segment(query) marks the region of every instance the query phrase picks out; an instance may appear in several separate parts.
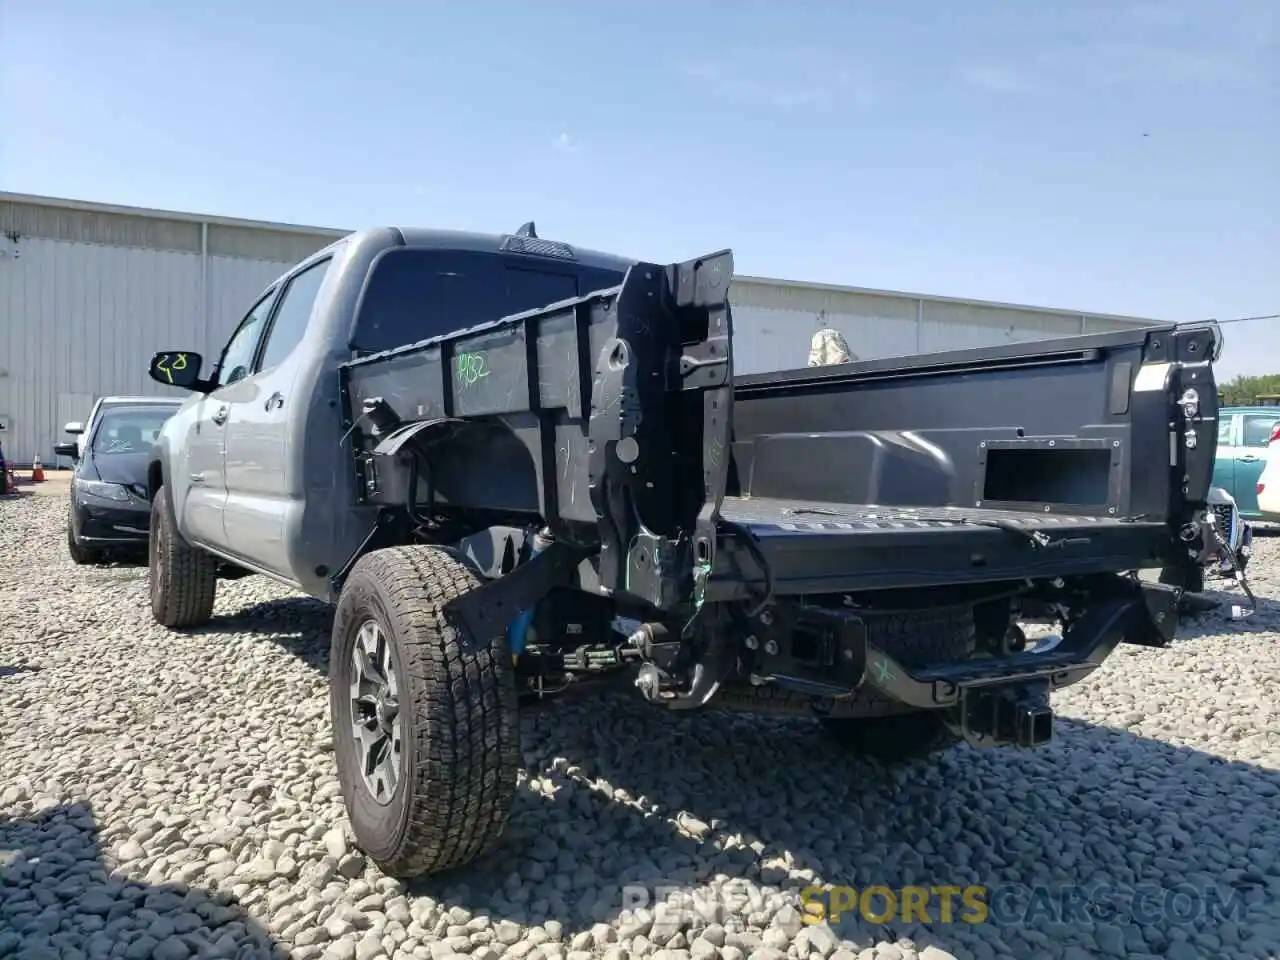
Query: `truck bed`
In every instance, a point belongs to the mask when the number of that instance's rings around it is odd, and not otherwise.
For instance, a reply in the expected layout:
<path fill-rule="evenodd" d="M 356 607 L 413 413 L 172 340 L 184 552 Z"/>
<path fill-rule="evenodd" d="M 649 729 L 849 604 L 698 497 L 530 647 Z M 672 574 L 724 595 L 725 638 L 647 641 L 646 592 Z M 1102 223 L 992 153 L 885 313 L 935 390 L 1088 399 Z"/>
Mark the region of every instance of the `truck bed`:
<path fill-rule="evenodd" d="M 617 287 L 344 364 L 343 398 L 367 501 L 497 524 L 547 526 L 555 540 L 595 546 L 591 590 L 672 611 L 690 595 L 690 576 L 707 600 L 746 598 L 766 587 L 781 594 L 829 593 L 1062 577 L 1160 567 L 1181 549 L 1174 535 L 1208 488 L 1216 431 L 1216 390 L 1208 361 L 1217 336 L 1211 328 L 1169 326 L 741 377 L 732 371 L 731 256 L 726 251 L 680 265 L 637 264 Z M 1184 416 L 1179 405 L 1195 394 L 1195 410 Z M 408 454 L 410 471 L 394 468 Z"/>

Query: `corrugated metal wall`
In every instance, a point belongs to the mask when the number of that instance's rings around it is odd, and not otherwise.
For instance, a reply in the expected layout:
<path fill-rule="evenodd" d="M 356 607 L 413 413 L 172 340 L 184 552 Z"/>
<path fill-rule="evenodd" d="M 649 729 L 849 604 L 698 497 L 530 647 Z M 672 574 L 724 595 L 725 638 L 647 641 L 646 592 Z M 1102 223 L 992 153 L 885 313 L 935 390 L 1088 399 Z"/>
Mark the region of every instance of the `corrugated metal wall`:
<path fill-rule="evenodd" d="M 734 363 L 737 373 L 760 373 L 806 366 L 812 333 L 824 326 L 839 330 L 859 359 L 873 359 L 985 346 L 1129 328 L 1138 324 L 1110 317 L 1019 308 L 1012 306 L 971 304 L 947 300 L 774 283 L 752 279 L 735 279 L 731 292 L 734 322 Z"/>
<path fill-rule="evenodd" d="M 145 375 L 151 353 L 173 347 L 200 349 L 211 362 L 253 299 L 291 264 L 329 242 L 332 238 L 189 222 L 0 202 L 0 422 L 7 428 L 0 435 L 7 460 L 26 465 L 38 453 L 45 464 L 53 464 L 52 445 L 66 438 L 61 429 L 68 420 L 83 420 L 95 398 L 111 394 L 174 395 Z M 209 251 L 202 269 L 201 243 Z"/>
<path fill-rule="evenodd" d="M 54 201 L 45 204 L 11 194 L 0 198 L 0 422 L 7 427 L 0 435 L 8 459 L 26 465 L 37 452 L 48 464 L 66 421 L 84 418 L 95 397 L 108 394 L 167 394 L 145 375 L 151 353 L 174 347 L 201 348 L 210 363 L 255 297 L 289 266 L 335 239 L 335 232 L 148 213 Z M 738 277 L 731 292 L 735 322 L 734 362 L 739 373 L 754 373 L 805 366 L 812 334 L 823 324 L 840 329 L 858 357 L 870 359 L 1037 339 L 1134 326 L 1122 319 Z"/>

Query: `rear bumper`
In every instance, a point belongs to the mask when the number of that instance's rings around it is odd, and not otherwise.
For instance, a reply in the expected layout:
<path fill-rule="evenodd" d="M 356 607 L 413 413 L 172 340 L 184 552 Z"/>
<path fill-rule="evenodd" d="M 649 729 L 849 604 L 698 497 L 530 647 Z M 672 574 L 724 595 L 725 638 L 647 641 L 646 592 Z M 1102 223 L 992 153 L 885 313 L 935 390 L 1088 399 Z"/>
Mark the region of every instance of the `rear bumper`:
<path fill-rule="evenodd" d="M 1140 631 L 1150 623 L 1148 607 L 1139 599 L 1106 601 L 1089 610 L 1061 637 L 1041 641 L 1029 652 L 908 669 L 880 650 L 868 646 L 864 684 L 905 705 L 922 709 L 946 709 L 948 724 L 975 747 L 1013 745 L 1025 748 L 1039 746 L 1051 740 L 1053 722 L 1047 694 L 1080 681 L 1096 670 L 1122 641 L 1141 642 Z"/>
<path fill-rule="evenodd" d="M 1083 611 L 1061 638 L 1045 638 L 1028 651 L 975 656 L 968 659 L 907 666 L 871 642 L 861 618 L 833 610 L 806 609 L 786 627 L 813 636 L 823 636 L 821 657 L 828 666 L 806 676 L 803 669 L 784 677 L 776 674 L 763 678 L 785 687 L 827 703 L 818 712 L 839 715 L 838 703 L 872 692 L 911 710 L 938 711 L 948 725 L 976 747 L 1011 745 L 1030 748 L 1048 742 L 1052 735 L 1052 716 L 1047 695 L 1054 690 L 1075 684 L 1093 673 L 1122 642 L 1162 647 L 1176 633 L 1178 590 L 1158 584 L 1122 584 L 1113 592 L 1099 597 Z"/>
<path fill-rule="evenodd" d="M 1043 641 L 1027 652 L 909 669 L 873 646 L 866 646 L 865 684 L 878 690 L 891 699 L 910 706 L 925 709 L 954 706 L 962 702 L 968 693 L 1023 684 L 1044 684 L 1049 689 L 1061 688 L 1078 682 L 1094 671 L 1134 629 L 1148 613 L 1140 599 L 1107 601 L 1089 610 L 1062 637 Z"/>

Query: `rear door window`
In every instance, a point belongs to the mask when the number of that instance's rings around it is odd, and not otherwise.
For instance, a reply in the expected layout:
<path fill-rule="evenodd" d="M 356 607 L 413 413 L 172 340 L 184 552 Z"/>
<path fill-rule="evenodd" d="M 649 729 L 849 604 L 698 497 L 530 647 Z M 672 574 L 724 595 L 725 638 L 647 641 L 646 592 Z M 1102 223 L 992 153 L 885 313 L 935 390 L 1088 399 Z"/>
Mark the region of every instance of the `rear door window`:
<path fill-rule="evenodd" d="M 374 266 L 362 295 L 351 345 L 354 350 L 366 354 L 403 346 L 580 295 L 574 268 L 557 265 L 543 266 L 485 252 L 441 251 L 404 248 L 385 253 Z"/>
<path fill-rule="evenodd" d="M 1246 447 L 1266 447 L 1275 427 L 1280 420 L 1280 411 L 1276 414 L 1248 414 L 1244 416 L 1242 445 Z"/>
<path fill-rule="evenodd" d="M 332 260 L 327 258 L 309 267 L 289 280 L 271 322 L 258 370 L 267 370 L 277 365 L 287 357 L 304 336 L 322 284 Z"/>

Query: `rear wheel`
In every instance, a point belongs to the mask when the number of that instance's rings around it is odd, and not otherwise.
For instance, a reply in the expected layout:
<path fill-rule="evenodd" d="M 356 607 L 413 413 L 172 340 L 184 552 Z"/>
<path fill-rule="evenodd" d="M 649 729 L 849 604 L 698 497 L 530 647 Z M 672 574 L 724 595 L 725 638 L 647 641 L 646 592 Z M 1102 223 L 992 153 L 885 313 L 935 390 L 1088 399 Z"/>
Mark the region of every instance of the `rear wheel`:
<path fill-rule="evenodd" d="M 179 628 L 201 625 L 211 618 L 216 590 L 216 561 L 211 555 L 188 544 L 176 528 L 167 486 L 160 486 L 153 499 L 149 535 L 149 581 L 151 606 L 154 619 L 164 627 Z"/>
<path fill-rule="evenodd" d="M 81 565 L 87 565 L 99 563 L 103 557 L 98 551 L 80 544 L 75 535 L 71 517 L 68 515 L 67 526 L 67 538 L 68 552 L 74 564 Z"/>
<path fill-rule="evenodd" d="M 518 713 L 513 666 L 504 630 L 478 638 L 444 609 L 447 603 L 480 585 L 481 580 L 466 563 L 439 547 L 407 546 L 375 551 L 358 561 L 345 584 L 335 614 L 330 653 L 330 699 L 338 774 L 349 820 L 358 845 L 387 875 L 406 878 L 465 865 L 492 849 L 504 831 L 512 808 L 520 759 Z"/>

